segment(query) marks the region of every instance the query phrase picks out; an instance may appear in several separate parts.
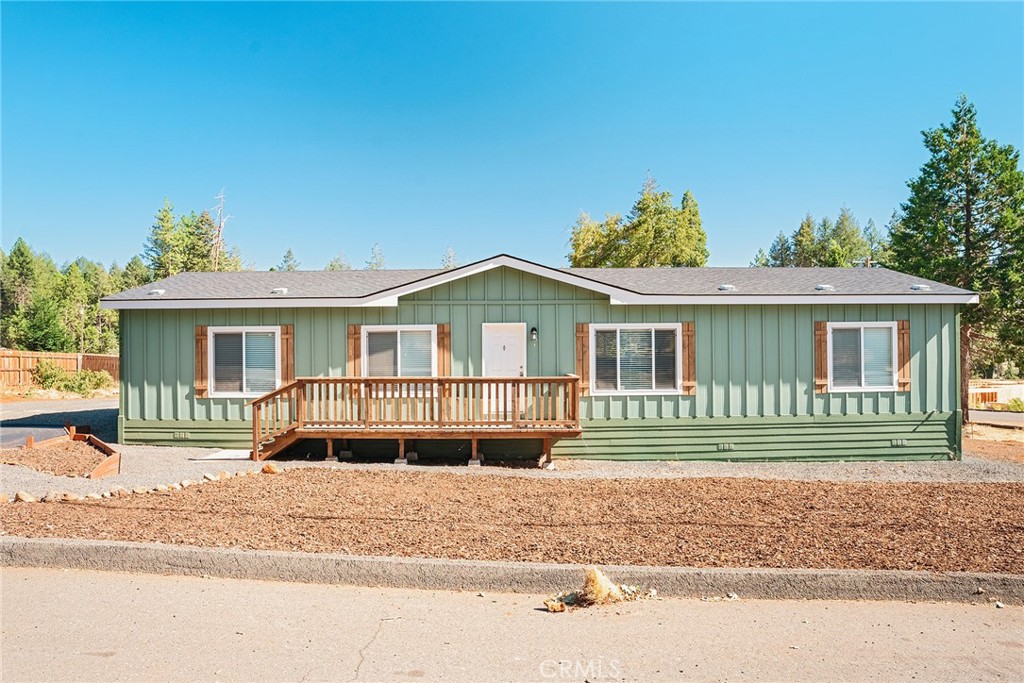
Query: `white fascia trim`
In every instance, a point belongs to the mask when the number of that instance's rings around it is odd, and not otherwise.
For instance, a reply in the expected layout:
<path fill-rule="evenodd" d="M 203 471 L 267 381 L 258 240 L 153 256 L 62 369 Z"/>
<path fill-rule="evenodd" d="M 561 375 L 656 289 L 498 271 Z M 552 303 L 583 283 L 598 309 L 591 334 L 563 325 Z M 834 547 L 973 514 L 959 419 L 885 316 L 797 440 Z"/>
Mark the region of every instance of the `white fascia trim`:
<path fill-rule="evenodd" d="M 337 298 L 286 298 L 282 297 L 251 299 L 170 299 L 162 300 L 158 297 L 144 300 L 113 300 L 100 302 L 100 308 L 110 310 L 147 309 L 229 309 L 252 308 L 348 308 L 371 307 L 396 308 L 398 304 L 398 296 L 385 296 L 373 299 Z"/>
<path fill-rule="evenodd" d="M 835 294 L 819 295 L 738 295 L 734 294 L 712 295 L 650 295 L 632 294 L 628 296 L 612 297 L 611 303 L 615 305 L 731 305 L 860 304 L 978 304 L 979 298 L 977 294 L 964 294 L 848 295 Z"/>

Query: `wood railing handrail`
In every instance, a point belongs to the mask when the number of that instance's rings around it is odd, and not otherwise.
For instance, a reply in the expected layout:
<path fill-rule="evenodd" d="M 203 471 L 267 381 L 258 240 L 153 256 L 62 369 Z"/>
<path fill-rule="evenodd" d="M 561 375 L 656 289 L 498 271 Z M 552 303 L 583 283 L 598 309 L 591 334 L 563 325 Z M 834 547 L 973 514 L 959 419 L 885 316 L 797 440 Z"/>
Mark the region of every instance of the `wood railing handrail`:
<path fill-rule="evenodd" d="M 521 429 L 579 429 L 579 376 L 567 374 L 556 376 L 469 377 L 441 376 L 419 377 L 300 377 L 244 404 L 252 409 L 253 430 L 253 457 L 258 459 L 262 445 L 293 434 L 307 425 L 319 429 L 343 429 L 367 431 L 377 428 L 397 430 L 501 428 Z"/>

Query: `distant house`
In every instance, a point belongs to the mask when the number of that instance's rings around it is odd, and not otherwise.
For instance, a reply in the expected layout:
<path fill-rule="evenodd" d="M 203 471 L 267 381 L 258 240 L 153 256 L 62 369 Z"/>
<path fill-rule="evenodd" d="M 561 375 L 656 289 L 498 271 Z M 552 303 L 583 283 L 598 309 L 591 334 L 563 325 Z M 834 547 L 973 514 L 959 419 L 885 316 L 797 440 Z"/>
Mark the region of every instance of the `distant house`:
<path fill-rule="evenodd" d="M 465 453 L 467 458 L 549 455 L 601 459 L 837 460 L 850 459 L 947 459 L 961 455 L 957 325 L 961 306 L 978 302 L 974 293 L 884 269 L 759 269 L 747 268 L 559 269 L 503 255 L 451 270 L 185 273 L 102 299 L 103 307 L 120 310 L 121 354 L 119 437 L 123 443 L 249 447 L 262 459 L 304 439 L 326 440 L 332 450 L 360 453 Z"/>

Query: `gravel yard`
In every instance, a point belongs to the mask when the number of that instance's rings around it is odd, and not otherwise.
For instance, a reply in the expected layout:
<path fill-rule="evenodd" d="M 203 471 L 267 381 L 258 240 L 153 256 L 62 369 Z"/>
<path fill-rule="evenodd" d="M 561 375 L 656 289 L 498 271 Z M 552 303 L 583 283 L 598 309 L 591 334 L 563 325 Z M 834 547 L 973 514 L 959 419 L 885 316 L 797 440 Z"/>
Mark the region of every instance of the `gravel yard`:
<path fill-rule="evenodd" d="M 8 465 L 18 465 L 40 472 L 62 477 L 86 477 L 107 457 L 100 451 L 85 442 L 69 440 L 37 447 L 0 450 L 0 463 Z"/>
<path fill-rule="evenodd" d="M 34 537 L 65 537 L 154 542 L 217 547 L 492 560 L 712 567 L 783 567 L 936 570 L 1024 573 L 1024 485 L 773 481 L 746 479 L 624 479 L 463 476 L 423 469 L 403 472 L 294 468 L 282 474 L 239 477 L 173 492 L 94 501 L 0 505 L 0 527 L 5 534 Z"/>

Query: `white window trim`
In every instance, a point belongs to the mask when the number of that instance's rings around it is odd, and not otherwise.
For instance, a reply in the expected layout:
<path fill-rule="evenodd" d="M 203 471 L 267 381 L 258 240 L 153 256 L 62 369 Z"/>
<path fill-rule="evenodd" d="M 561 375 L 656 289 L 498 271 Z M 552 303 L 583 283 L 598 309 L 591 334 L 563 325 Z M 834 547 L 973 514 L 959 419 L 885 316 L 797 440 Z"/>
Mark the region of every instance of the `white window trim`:
<path fill-rule="evenodd" d="M 897 323 L 893 321 L 861 321 L 857 322 L 827 322 L 827 355 L 828 387 L 830 393 L 860 393 L 897 391 L 897 368 L 898 364 L 897 347 Z M 864 386 L 864 361 L 863 332 L 864 328 L 881 328 L 890 329 L 892 354 L 892 383 L 888 386 Z M 860 339 L 861 359 L 861 386 L 855 387 L 835 386 L 833 382 L 833 340 L 832 333 L 833 329 L 861 329 Z"/>
<path fill-rule="evenodd" d="M 682 382 L 682 323 L 632 323 L 598 324 L 591 323 L 590 328 L 589 348 L 590 352 L 590 395 L 681 395 L 683 391 Z M 676 348 L 675 389 L 625 390 L 620 388 L 613 390 L 597 388 L 596 367 L 597 357 L 595 340 L 597 331 L 618 331 L 622 330 L 670 330 L 675 332 Z M 621 345 L 617 343 L 617 376 L 618 384 L 621 388 L 621 372 L 618 366 L 622 361 L 619 352 Z M 653 350 L 652 352 L 652 371 L 653 367 Z"/>
<path fill-rule="evenodd" d="M 368 349 L 368 334 L 374 332 L 430 331 L 431 335 L 431 377 L 437 377 L 437 325 L 431 324 L 401 324 L 397 325 L 361 325 L 361 376 L 368 377 L 369 356 Z M 399 336 L 396 362 L 398 366 L 398 373 L 397 378 L 403 377 L 401 373 L 401 366 L 400 333 Z"/>
<path fill-rule="evenodd" d="M 274 334 L 275 346 L 275 389 L 281 387 L 281 371 L 280 326 L 265 326 L 209 326 L 207 347 L 208 351 L 208 370 L 207 377 L 209 398 L 250 398 L 263 396 L 266 392 L 244 392 L 245 382 L 245 353 L 244 332 L 270 332 Z M 243 391 L 239 392 L 216 391 L 215 370 L 215 352 L 214 335 L 222 333 L 243 333 L 242 356 L 242 381 Z"/>

